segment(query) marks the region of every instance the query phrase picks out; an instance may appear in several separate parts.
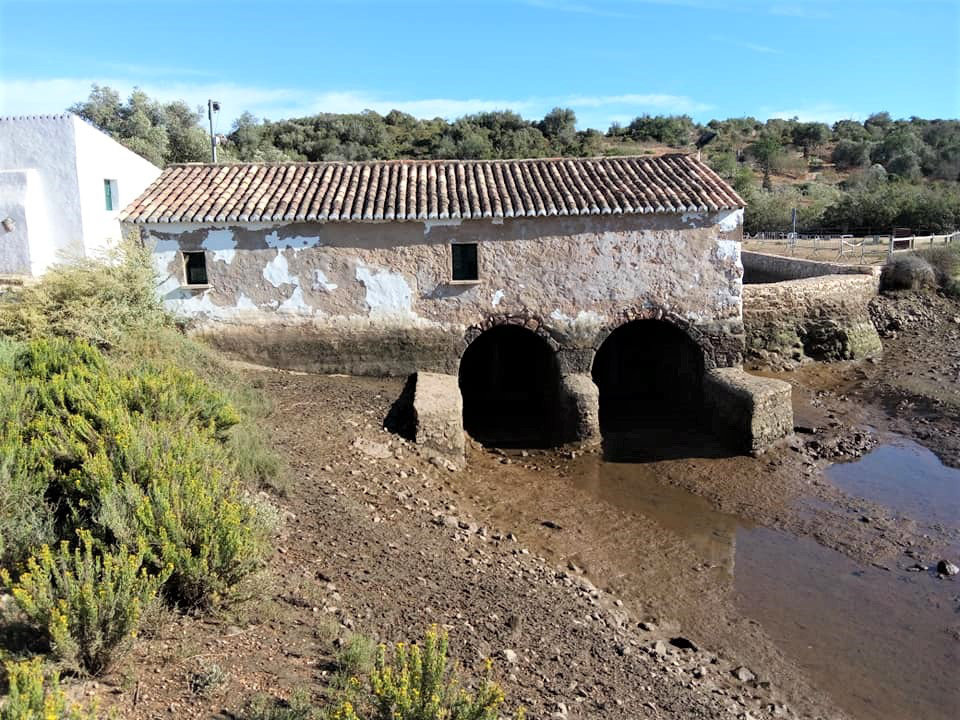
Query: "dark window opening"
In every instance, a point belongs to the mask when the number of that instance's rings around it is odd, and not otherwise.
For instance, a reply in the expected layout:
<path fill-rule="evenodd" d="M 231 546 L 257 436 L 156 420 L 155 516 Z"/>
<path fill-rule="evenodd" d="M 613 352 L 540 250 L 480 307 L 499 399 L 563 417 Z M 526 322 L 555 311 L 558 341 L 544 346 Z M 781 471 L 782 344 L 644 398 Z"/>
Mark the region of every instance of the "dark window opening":
<path fill-rule="evenodd" d="M 485 445 L 500 447 L 549 447 L 556 444 L 560 414 L 560 373 L 556 355 L 544 339 L 524 328 L 504 325 L 489 329 L 469 345 L 462 357 L 459 372 L 459 384 L 463 400 L 464 427 L 471 436 Z"/>
<path fill-rule="evenodd" d="M 471 281 L 479 279 L 478 254 L 478 245 L 474 243 L 470 243 L 460 244 L 458 243 L 451 246 L 452 252 L 452 280 L 457 281 Z"/>
<path fill-rule="evenodd" d="M 184 252 L 185 277 L 187 285 L 207 285 L 208 281 L 205 252 Z"/>
<path fill-rule="evenodd" d="M 702 350 L 685 332 L 666 322 L 654 320 L 638 320 L 619 327 L 602 344 L 595 357 L 591 376 L 599 389 L 599 419 L 607 456 L 613 459 L 634 460 L 700 456 L 705 452 L 712 456 L 721 451 L 716 441 L 704 427 L 702 388 L 704 362 Z"/>

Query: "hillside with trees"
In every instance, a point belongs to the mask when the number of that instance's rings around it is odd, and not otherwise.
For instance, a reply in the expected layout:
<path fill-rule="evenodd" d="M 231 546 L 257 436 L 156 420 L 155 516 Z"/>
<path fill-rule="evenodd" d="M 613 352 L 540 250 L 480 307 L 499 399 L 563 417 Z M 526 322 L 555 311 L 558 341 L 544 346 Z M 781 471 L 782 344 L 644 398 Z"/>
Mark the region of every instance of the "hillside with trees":
<path fill-rule="evenodd" d="M 873 113 L 864 121 L 842 120 L 830 125 L 793 119 L 732 118 L 700 124 L 688 116 L 639 116 L 626 125 L 614 123 L 605 133 L 595 129 L 577 130 L 574 110 L 556 107 L 539 120 L 528 120 L 509 110 L 470 114 L 449 122 L 443 118 L 419 119 L 396 110 L 386 113 L 325 114 L 273 121 L 242 113 L 228 134 L 217 137 L 221 162 L 357 160 L 404 158 L 447 158 L 468 159 L 645 154 L 694 151 L 697 140 L 715 134 L 703 151 L 704 160 L 747 199 L 746 232 L 786 232 L 792 228 L 792 210 L 797 209 L 797 230 L 830 230 L 861 233 L 890 231 L 892 227 L 907 227 L 918 233 L 951 231 L 960 226 L 960 120 L 894 119 L 886 112 Z M 204 114 L 182 101 L 161 104 L 137 89 L 124 102 L 112 88 L 94 86 L 88 99 L 69 109 L 155 164 L 209 161 L 209 135 L 203 126 Z"/>

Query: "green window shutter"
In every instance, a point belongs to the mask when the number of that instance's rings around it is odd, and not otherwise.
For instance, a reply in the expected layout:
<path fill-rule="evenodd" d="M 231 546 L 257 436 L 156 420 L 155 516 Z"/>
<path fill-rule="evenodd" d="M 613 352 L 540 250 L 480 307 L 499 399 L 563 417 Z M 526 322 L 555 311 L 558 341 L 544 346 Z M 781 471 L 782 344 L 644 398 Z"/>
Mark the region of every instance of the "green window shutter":
<path fill-rule="evenodd" d="M 108 179 L 104 179 L 104 185 L 105 207 L 107 211 L 113 211 L 114 207 L 113 195 L 112 188 L 112 182 Z"/>

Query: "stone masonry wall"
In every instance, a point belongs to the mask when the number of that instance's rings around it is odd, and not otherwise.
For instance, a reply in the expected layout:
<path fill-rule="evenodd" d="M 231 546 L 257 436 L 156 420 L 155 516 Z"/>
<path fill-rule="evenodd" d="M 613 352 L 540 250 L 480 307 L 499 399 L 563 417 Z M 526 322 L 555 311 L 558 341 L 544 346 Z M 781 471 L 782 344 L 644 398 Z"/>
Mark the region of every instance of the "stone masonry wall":
<path fill-rule="evenodd" d="M 868 357 L 882 353 L 881 343 L 868 313 L 868 303 L 877 293 L 877 283 L 873 275 L 832 275 L 776 283 L 744 285 L 744 320 L 747 354 L 755 365 L 789 368 L 810 359 L 830 361 Z"/>
<path fill-rule="evenodd" d="M 745 273 L 745 281 L 751 284 L 783 281 L 832 275 L 872 275 L 879 281 L 879 269 L 871 266 L 852 265 L 826 262 L 748 251 L 742 251 L 741 255 Z"/>
<path fill-rule="evenodd" d="M 736 365 L 742 358 L 741 279 L 740 245 L 742 210 L 711 214 L 530 218 L 494 222 L 489 220 L 374 223 L 325 223 L 215 227 L 192 225 L 143 225 L 142 238 L 154 246 L 154 257 L 163 282 L 160 291 L 168 309 L 193 319 L 196 330 L 221 347 L 253 361 L 292 369 L 363 374 L 404 374 L 418 370 L 455 373 L 465 344 L 482 329 L 501 322 L 524 324 L 540 333 L 573 362 L 570 371 L 588 372 L 592 352 L 614 327 L 636 317 L 659 317 L 683 327 L 706 351 L 709 366 Z M 479 243 L 480 282 L 459 284 L 450 280 L 451 242 Z M 181 251 L 206 251 L 209 288 L 184 289 Z"/>

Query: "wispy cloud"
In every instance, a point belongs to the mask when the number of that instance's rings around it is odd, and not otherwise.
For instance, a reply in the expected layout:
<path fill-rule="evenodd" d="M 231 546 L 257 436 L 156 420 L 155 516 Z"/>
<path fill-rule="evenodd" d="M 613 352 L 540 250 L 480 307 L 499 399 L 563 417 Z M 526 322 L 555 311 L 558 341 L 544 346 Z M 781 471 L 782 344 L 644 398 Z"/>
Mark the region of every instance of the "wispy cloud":
<path fill-rule="evenodd" d="M 635 106 L 644 109 L 675 113 L 689 113 L 705 111 L 711 109 L 712 105 L 694 100 L 686 96 L 663 94 L 623 94 L 619 95 L 585 96 L 570 96 L 559 99 L 557 104 L 569 105 L 575 108 L 580 107 L 590 108 L 612 106 Z"/>
<path fill-rule="evenodd" d="M 193 82 L 159 82 L 152 79 L 138 84 L 126 77 L 102 78 L 0 79 L 0 115 L 54 113 L 86 98 L 93 83 L 112 87 L 125 97 L 137 84 L 152 98 L 165 102 L 183 100 L 194 106 L 203 105 L 208 98 L 219 100 L 223 108 L 222 125 L 227 126 L 245 110 L 258 116 L 276 119 L 314 114 L 323 112 L 344 113 L 371 110 L 383 114 L 395 109 L 422 118 L 442 117 L 450 119 L 477 112 L 510 109 L 531 118 L 540 117 L 555 106 L 571 107 L 578 112 L 581 126 L 605 129 L 614 118 L 631 117 L 644 113 L 697 113 L 711 109 L 711 105 L 683 95 L 648 93 L 631 93 L 604 95 L 584 95 L 580 94 L 510 98 L 450 98 L 446 97 L 406 98 L 383 93 L 353 90 L 316 91 L 297 88 L 270 88 L 223 83 Z"/>
<path fill-rule="evenodd" d="M 740 43 L 739 45 L 744 48 L 762 54 L 783 54 L 783 51 L 779 49 L 763 45 L 752 43 Z"/>
<path fill-rule="evenodd" d="M 134 76 L 143 77 L 171 78 L 184 77 L 214 77 L 212 72 L 188 67 L 176 66 L 164 66 L 122 63 L 102 62 L 97 65 L 110 73 L 118 74 L 128 77 Z"/>
<path fill-rule="evenodd" d="M 716 35 L 711 35 L 710 39 L 715 42 L 724 47 L 729 47 L 733 46 L 754 52 L 764 54 L 784 54 L 781 49 L 766 45 L 750 42 L 744 42 L 728 36 Z"/>

